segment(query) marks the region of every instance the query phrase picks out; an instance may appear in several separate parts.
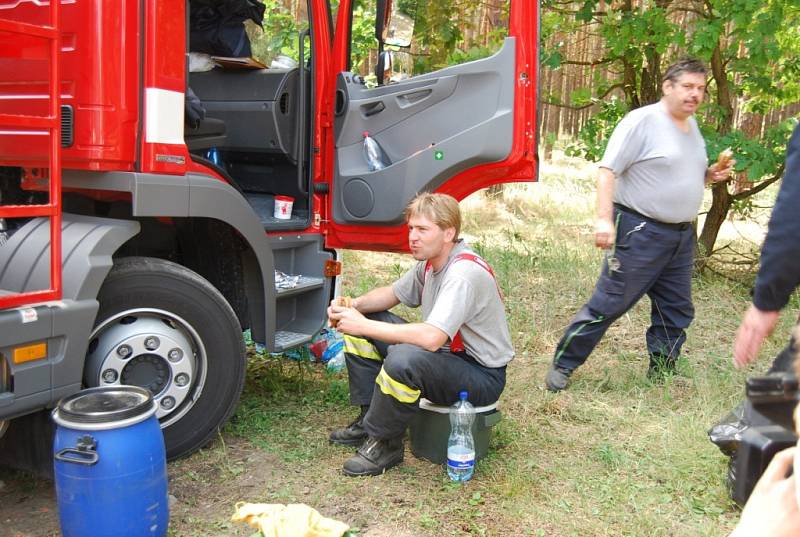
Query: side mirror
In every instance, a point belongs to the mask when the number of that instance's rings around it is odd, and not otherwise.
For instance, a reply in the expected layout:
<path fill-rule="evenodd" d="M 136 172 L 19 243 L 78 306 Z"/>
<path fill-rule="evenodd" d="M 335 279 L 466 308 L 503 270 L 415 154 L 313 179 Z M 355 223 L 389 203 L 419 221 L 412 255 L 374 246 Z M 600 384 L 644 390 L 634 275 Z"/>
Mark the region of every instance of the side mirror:
<path fill-rule="evenodd" d="M 390 16 L 384 27 L 382 41 L 388 45 L 405 48 L 411 45 L 414 29 L 415 21 L 413 17 L 409 14 L 400 10 L 396 3 L 391 6 Z"/>
<path fill-rule="evenodd" d="M 378 0 L 376 12 L 376 38 L 380 45 L 380 51 L 384 44 L 403 48 L 410 47 L 414 29 L 414 17 L 405 10 L 410 9 L 413 14 L 416 6 L 412 5 L 406 6 L 402 9 L 395 3 L 391 0 Z"/>
<path fill-rule="evenodd" d="M 388 25 L 389 16 L 393 8 L 393 4 L 392 0 L 377 0 L 375 26 L 375 39 L 379 42 L 381 50 L 382 50 L 384 42 L 384 32 Z"/>

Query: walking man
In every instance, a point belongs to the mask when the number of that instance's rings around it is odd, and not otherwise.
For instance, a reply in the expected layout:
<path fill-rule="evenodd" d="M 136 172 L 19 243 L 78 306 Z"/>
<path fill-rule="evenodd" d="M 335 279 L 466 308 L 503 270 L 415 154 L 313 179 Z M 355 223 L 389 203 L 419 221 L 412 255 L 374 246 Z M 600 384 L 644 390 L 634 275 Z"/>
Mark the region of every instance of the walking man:
<path fill-rule="evenodd" d="M 632 111 L 616 126 L 599 166 L 597 186 L 597 218 L 594 244 L 606 252 L 600 276 L 592 296 L 574 318 L 556 348 L 553 364 L 547 372 L 545 383 L 548 390 L 555 392 L 565 389 L 574 370 L 584 363 L 609 326 L 647 293 L 651 301 L 651 324 L 645 336 L 650 359 L 648 375 L 672 370 L 685 339 L 685 331 L 694 317 L 691 290 L 695 234 L 692 224 L 702 203 L 704 185 L 727 179 L 732 169 L 733 161 L 722 169 L 716 164 L 708 168 L 705 144 L 693 116 L 704 96 L 706 85 L 706 67 L 698 60 L 684 59 L 668 67 L 662 82 L 663 97 L 658 102 Z"/>
<path fill-rule="evenodd" d="M 406 209 L 411 254 L 419 262 L 391 286 L 377 288 L 350 301 L 350 307 L 340 306 L 335 298 L 328 310 L 329 317 L 344 335 L 351 404 L 361 407 L 361 413 L 351 424 L 330 434 L 330 441 L 342 445 L 360 446 L 356 454 L 345 462 L 343 471 L 348 476 L 377 475 L 403 461 L 405 431 L 423 396 L 435 404 L 448 405 L 458 400 L 459 391 L 466 390 L 472 403 L 479 406 L 495 403 L 504 389 L 506 365 L 514 355 L 499 287 L 488 264 L 473 252 L 458 238 L 461 222 L 459 203 L 448 195 L 424 193 L 415 198 Z M 387 310 L 401 303 L 422 309 L 422 322 L 409 323 Z"/>

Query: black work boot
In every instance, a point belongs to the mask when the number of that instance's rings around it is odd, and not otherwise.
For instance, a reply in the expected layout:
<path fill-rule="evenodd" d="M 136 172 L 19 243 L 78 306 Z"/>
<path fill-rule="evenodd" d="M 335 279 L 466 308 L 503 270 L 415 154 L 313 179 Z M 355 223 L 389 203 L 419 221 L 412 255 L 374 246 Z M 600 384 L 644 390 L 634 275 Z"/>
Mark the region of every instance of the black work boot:
<path fill-rule="evenodd" d="M 369 407 L 367 406 L 361 406 L 361 412 L 357 418 L 347 426 L 343 428 L 337 429 L 331 432 L 329 436 L 329 442 L 336 444 L 348 446 L 360 446 L 368 436 L 363 427 L 363 420 Z"/>
<path fill-rule="evenodd" d="M 669 355 L 665 355 L 658 353 L 652 353 L 649 358 L 649 364 L 647 376 L 650 380 L 657 380 L 675 374 L 676 358 Z"/>
<path fill-rule="evenodd" d="M 568 386 L 569 378 L 573 374 L 573 370 L 568 369 L 552 364 L 545 377 L 545 384 L 548 391 L 555 393 L 563 390 Z"/>
<path fill-rule="evenodd" d="M 343 468 L 343 474 L 350 476 L 366 476 L 379 475 L 403 461 L 404 453 L 404 444 L 403 437 L 388 439 L 379 439 L 372 437 L 368 437 L 358 450 L 356 454 L 345 462 Z"/>

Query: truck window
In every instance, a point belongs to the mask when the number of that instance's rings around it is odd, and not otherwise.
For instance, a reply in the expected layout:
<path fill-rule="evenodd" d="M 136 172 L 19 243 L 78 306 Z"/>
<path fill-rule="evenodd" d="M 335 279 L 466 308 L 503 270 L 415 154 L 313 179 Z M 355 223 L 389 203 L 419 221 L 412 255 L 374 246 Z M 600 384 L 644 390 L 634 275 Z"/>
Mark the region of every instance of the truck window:
<path fill-rule="evenodd" d="M 185 122 L 184 137 L 193 160 L 214 171 L 240 192 L 259 216 L 266 230 L 275 231 L 307 228 L 311 219 L 309 188 L 308 143 L 311 121 L 311 84 L 315 69 L 310 60 L 312 44 L 307 31 L 310 23 L 307 4 L 301 1 L 292 3 L 294 8 L 288 8 L 277 0 L 266 0 L 263 12 L 255 15 L 249 10 L 243 27 L 247 35 L 247 47 L 243 49 L 268 68 L 242 68 L 227 59 L 211 70 L 190 70 L 187 77 L 193 103 L 197 110 L 195 122 Z M 209 16 L 195 15 L 190 20 L 190 34 L 199 34 Z M 291 211 L 280 213 L 280 200 L 292 199 Z M 302 59 L 300 44 L 301 34 L 304 38 Z M 201 1 L 200 8 L 207 8 Z"/>
<path fill-rule="evenodd" d="M 408 47 L 389 44 L 391 38 L 384 47 L 384 82 L 389 83 L 490 56 L 499 50 L 508 34 L 508 21 L 510 0 L 483 2 L 475 0 L 394 0 L 390 16 L 395 28 L 403 30 L 410 26 L 413 30 Z M 364 76 L 368 84 L 376 84 L 375 67 L 379 60 L 378 45 L 375 33 L 376 0 L 357 0 L 354 7 L 351 46 L 351 71 Z"/>
<path fill-rule="evenodd" d="M 283 57 L 288 58 L 297 62 L 299 57 L 298 48 L 298 37 L 300 32 L 309 26 L 307 3 L 303 1 L 291 2 L 288 7 L 278 0 L 265 0 L 266 9 L 261 27 L 250 21 L 246 22 L 247 31 L 250 38 L 253 57 L 269 67 L 273 61 L 286 61 Z"/>

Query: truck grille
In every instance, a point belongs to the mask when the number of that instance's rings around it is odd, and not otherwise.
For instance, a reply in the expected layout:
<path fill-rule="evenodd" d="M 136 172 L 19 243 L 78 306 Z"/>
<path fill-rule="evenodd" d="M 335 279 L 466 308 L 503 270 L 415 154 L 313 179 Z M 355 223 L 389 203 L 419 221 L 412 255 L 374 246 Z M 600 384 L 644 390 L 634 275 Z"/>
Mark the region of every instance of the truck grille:
<path fill-rule="evenodd" d="M 68 148 L 73 145 L 74 123 L 74 117 L 72 105 L 61 105 L 61 146 L 64 148 Z"/>

